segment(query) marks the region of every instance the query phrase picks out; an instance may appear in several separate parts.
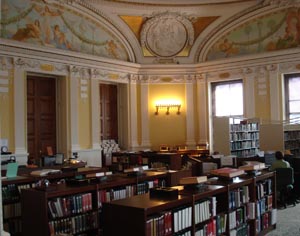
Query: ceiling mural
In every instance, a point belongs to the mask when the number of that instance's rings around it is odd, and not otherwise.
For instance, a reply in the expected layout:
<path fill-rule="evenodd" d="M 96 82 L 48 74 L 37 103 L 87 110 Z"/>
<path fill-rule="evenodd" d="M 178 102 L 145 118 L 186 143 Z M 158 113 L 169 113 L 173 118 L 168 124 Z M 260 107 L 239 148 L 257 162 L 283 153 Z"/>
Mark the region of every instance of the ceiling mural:
<path fill-rule="evenodd" d="M 231 57 L 266 52 L 291 48 L 299 47 L 300 43 L 300 8 L 293 7 L 291 8 L 275 12 L 253 20 L 244 24 L 233 30 L 218 40 L 211 48 L 206 56 L 206 60 L 212 60 Z"/>
<path fill-rule="evenodd" d="M 143 51 L 143 56 L 148 57 L 153 57 L 168 58 L 189 56 L 189 53 L 192 46 L 197 37 L 213 22 L 218 18 L 218 16 L 204 17 L 186 17 L 178 14 L 178 13 L 165 12 L 163 13 L 157 14 L 150 17 L 134 16 L 120 16 L 133 32 L 140 43 Z"/>
<path fill-rule="evenodd" d="M 84 53 L 127 61 L 129 56 L 120 40 L 98 21 L 74 10 L 70 7 L 56 3 L 51 3 L 41 0 L 2 0 L 1 11 L 1 37 L 4 38 L 45 46 Z"/>

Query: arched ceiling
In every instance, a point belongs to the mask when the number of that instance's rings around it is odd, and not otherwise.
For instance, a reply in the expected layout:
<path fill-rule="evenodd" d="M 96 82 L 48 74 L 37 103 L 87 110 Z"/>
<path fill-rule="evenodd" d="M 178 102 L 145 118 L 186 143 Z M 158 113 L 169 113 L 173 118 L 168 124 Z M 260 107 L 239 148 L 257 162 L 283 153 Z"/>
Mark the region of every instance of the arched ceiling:
<path fill-rule="evenodd" d="M 134 51 L 136 62 L 143 64 L 154 63 L 178 63 L 182 64 L 189 63 L 195 63 L 203 59 L 199 56 L 207 43 L 213 37 L 228 24 L 234 25 L 239 23 L 238 19 L 260 8 L 269 1 L 248 0 L 244 1 L 234 0 L 187 0 L 183 1 L 175 0 L 100 0 L 87 0 L 85 2 L 101 12 L 126 38 Z"/>
<path fill-rule="evenodd" d="M 28 43 L 33 43 L 38 47 L 50 47 L 103 57 L 143 64 L 163 63 L 192 64 L 201 62 L 286 49 L 300 46 L 300 0 L 159 0 L 6 0 L 2 0 L 1 11 L 1 38 Z"/>

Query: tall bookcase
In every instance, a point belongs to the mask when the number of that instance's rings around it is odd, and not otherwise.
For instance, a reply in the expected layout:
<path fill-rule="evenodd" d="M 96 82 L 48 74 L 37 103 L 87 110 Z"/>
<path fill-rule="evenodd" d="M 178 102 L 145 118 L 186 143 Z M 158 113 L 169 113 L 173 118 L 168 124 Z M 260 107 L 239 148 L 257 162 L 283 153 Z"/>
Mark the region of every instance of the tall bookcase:
<path fill-rule="evenodd" d="M 244 120 L 238 124 L 230 124 L 230 120 L 229 117 L 214 117 L 213 122 L 213 150 L 225 155 L 234 155 L 238 157 L 245 157 L 252 156 L 256 155 L 258 151 L 260 146 L 259 141 L 259 122 L 255 119 Z"/>
<path fill-rule="evenodd" d="M 281 123 L 272 123 L 270 124 L 262 124 L 261 127 L 260 133 L 261 139 L 260 137 L 261 142 L 260 149 L 263 151 L 279 151 L 290 150 L 293 155 L 298 156 L 300 153 L 300 125 L 298 124 L 287 124 L 285 125 Z"/>

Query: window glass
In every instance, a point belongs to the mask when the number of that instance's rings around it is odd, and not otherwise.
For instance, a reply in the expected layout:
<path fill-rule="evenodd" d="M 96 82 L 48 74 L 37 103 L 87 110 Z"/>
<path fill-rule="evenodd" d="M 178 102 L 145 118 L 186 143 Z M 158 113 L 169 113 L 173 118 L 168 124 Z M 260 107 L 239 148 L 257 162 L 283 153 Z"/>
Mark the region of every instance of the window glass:
<path fill-rule="evenodd" d="M 286 119 L 291 123 L 299 123 L 300 121 L 300 74 L 287 74 L 289 75 L 285 75 L 285 93 L 286 115 Z"/>
<path fill-rule="evenodd" d="M 243 85 L 241 81 L 234 81 L 236 82 L 229 81 L 231 82 L 227 82 L 217 83 L 213 85 L 214 103 L 213 105 L 214 109 L 214 115 L 217 116 L 243 116 Z"/>

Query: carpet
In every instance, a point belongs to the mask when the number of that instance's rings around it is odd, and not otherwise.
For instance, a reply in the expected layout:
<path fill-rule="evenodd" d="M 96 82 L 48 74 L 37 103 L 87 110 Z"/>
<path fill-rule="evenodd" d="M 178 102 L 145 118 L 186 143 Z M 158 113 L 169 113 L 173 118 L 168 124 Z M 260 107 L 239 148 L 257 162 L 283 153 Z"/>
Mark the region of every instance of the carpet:
<path fill-rule="evenodd" d="M 286 208 L 278 209 L 277 212 L 277 220 L 276 229 L 265 235 L 268 236 L 300 236 L 300 203 L 295 206 L 290 205 Z"/>

